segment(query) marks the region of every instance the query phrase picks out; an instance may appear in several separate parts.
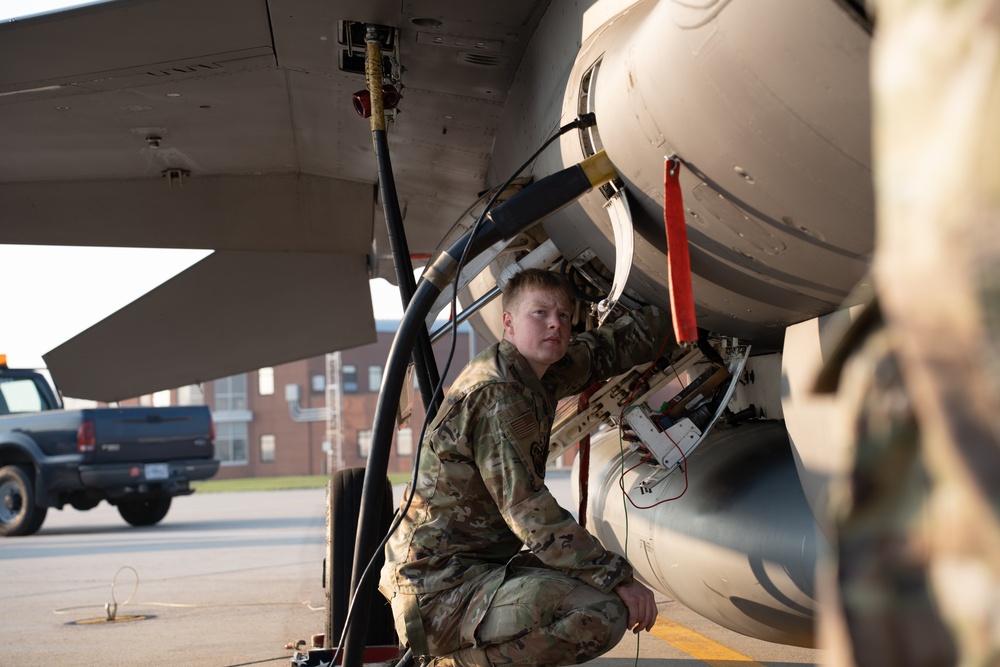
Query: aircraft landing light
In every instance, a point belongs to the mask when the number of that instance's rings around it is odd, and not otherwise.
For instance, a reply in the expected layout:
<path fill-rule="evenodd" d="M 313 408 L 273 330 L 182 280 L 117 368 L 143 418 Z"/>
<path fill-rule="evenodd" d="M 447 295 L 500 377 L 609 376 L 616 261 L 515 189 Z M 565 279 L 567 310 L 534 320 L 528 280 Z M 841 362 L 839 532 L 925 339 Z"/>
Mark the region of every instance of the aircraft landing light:
<path fill-rule="evenodd" d="M 723 645 L 680 624 L 658 615 L 656 622 L 650 632 L 655 636 L 667 642 L 704 663 L 718 667 L 732 667 L 736 663 L 750 667 L 765 667 L 765 666 L 742 654 L 732 650 Z"/>

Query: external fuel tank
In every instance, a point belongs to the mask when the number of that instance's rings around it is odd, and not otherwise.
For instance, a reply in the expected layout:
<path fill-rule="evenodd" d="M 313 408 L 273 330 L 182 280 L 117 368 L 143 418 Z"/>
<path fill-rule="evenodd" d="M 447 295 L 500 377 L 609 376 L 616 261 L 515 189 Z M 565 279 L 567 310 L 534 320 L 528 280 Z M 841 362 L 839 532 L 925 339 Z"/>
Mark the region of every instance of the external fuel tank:
<path fill-rule="evenodd" d="M 801 489 L 783 421 L 750 421 L 731 428 L 715 428 L 683 464 L 646 492 L 639 485 L 657 470 L 638 452 L 630 452 L 626 441 L 623 456 L 617 430 L 608 430 L 593 438 L 591 461 L 603 463 L 589 471 L 588 527 L 608 549 L 625 554 L 642 580 L 716 623 L 742 634 L 783 644 L 813 647 L 817 605 L 815 571 L 820 535 Z M 574 467 L 574 477 L 579 479 L 578 461 Z M 630 498 L 623 498 L 622 486 Z"/>

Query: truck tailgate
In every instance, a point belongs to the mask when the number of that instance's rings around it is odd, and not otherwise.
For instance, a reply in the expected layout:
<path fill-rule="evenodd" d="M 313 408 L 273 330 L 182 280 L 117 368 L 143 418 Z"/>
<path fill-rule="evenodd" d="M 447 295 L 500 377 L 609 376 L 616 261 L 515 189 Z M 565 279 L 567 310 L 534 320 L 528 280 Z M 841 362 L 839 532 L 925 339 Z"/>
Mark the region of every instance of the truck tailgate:
<path fill-rule="evenodd" d="M 86 463 L 112 463 L 153 462 L 183 459 L 210 458 L 214 456 L 211 417 L 208 406 L 179 406 L 166 408 L 148 407 L 110 408 L 84 410 L 84 419 L 93 421 L 94 447 L 86 456 Z"/>

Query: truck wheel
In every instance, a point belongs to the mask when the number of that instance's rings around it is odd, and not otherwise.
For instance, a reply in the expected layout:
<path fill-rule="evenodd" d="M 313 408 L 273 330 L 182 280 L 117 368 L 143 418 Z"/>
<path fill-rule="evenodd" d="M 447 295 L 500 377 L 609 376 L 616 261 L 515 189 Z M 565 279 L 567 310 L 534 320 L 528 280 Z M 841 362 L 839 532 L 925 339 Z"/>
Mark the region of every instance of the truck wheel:
<path fill-rule="evenodd" d="M 340 640 L 350 600 L 350 590 L 361 497 L 365 472 L 365 468 L 351 468 L 333 472 L 328 488 L 327 499 L 327 539 L 324 569 L 324 586 L 326 590 L 327 623 L 325 627 L 328 648 L 336 647 Z M 391 608 L 383 596 L 376 592 L 371 602 L 367 625 L 366 646 L 397 644 Z M 377 518 L 380 537 L 387 532 L 392 518 L 392 486 L 386 479 L 381 512 Z M 377 579 L 384 559 L 384 553 L 378 553 L 372 576 Z M 353 623 L 366 621 L 354 618 Z"/>
<path fill-rule="evenodd" d="M 29 473 L 22 467 L 15 465 L 0 467 L 0 536 L 21 536 L 33 534 L 39 530 L 47 514 L 47 508 L 34 505 L 34 484 Z"/>
<path fill-rule="evenodd" d="M 149 526 L 160 522 L 168 513 L 171 503 L 170 497 L 118 502 L 117 506 L 119 513 L 124 520 L 134 526 Z"/>

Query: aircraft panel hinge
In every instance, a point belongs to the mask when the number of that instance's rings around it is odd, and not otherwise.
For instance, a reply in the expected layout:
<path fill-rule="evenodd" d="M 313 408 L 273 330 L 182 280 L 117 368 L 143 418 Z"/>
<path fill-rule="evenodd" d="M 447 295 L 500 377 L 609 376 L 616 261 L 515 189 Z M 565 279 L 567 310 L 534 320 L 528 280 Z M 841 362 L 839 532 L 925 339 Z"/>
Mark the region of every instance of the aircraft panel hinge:
<path fill-rule="evenodd" d="M 172 187 L 176 181 L 179 187 L 183 187 L 184 178 L 190 176 L 190 170 L 179 168 L 169 168 L 162 170 L 161 175 L 168 180 L 168 186 Z"/>

